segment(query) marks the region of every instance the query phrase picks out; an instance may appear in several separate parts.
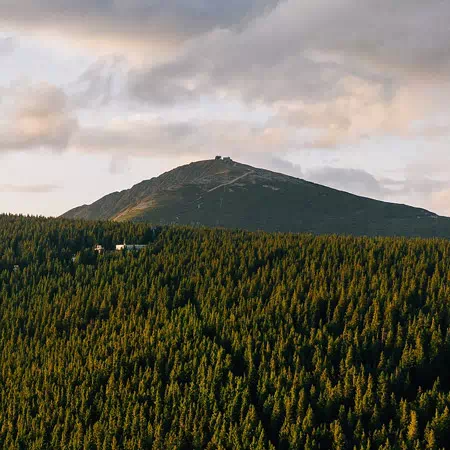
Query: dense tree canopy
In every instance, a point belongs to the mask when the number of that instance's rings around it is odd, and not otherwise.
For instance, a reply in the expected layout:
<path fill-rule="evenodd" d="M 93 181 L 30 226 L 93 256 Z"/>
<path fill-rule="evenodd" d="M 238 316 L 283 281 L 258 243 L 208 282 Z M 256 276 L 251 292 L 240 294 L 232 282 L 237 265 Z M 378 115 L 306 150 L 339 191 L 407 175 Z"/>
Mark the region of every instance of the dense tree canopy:
<path fill-rule="evenodd" d="M 123 224 L 0 216 L 0 447 L 6 449 L 254 449 L 450 449 L 450 244 L 449 240 L 389 239 L 277 234 L 171 227 L 155 229 L 148 225 Z M 109 249 L 122 242 L 150 244 L 140 252 L 92 252 L 97 242 Z"/>

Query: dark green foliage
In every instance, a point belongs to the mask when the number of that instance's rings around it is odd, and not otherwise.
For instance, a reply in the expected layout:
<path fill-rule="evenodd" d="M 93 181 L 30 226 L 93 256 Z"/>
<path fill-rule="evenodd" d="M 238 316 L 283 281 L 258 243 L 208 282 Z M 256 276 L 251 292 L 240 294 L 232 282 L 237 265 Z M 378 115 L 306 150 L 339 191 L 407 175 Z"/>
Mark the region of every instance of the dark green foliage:
<path fill-rule="evenodd" d="M 9 449 L 287 449 L 437 449 L 450 447 L 450 241 L 418 240 L 252 233 L 234 231 L 182 228 L 153 229 L 147 225 L 104 223 L 0 216 L 0 448 Z M 143 252 L 109 252 L 100 256 L 91 251 L 98 242 L 109 248 L 125 239 L 129 243 L 150 244 Z"/>

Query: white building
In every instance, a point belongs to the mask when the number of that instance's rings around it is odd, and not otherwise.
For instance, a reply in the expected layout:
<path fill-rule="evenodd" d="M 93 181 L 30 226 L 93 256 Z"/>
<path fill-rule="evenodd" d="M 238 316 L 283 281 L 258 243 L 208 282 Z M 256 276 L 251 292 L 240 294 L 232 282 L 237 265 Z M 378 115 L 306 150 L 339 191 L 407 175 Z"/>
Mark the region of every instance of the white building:
<path fill-rule="evenodd" d="M 127 244 L 123 243 L 125 244 L 120 244 L 116 245 L 116 251 L 131 250 L 141 250 L 147 247 L 146 246 L 146 245 Z"/>

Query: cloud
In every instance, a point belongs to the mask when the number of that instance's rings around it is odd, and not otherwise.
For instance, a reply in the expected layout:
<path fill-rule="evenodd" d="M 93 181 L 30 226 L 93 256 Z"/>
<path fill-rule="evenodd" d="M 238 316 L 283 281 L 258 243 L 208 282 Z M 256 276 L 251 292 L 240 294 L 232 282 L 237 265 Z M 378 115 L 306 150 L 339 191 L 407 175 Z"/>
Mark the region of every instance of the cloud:
<path fill-rule="evenodd" d="M 433 112 L 433 96 L 428 97 L 429 89 L 415 85 L 408 85 L 398 88 L 394 94 L 387 99 L 385 93 L 386 87 L 380 82 L 371 82 L 350 76 L 342 78 L 337 84 L 339 94 L 325 101 L 320 101 L 312 103 L 299 102 L 281 106 L 279 110 L 279 117 L 292 125 L 316 131 L 316 137 L 306 142 L 304 146 L 314 148 L 332 148 L 345 144 L 354 144 L 363 139 L 384 136 L 400 136 L 406 138 L 412 138 L 423 135 L 430 131 L 414 129 L 414 124 Z"/>
<path fill-rule="evenodd" d="M 0 151 L 24 150 L 36 148 L 48 148 L 54 150 L 63 150 L 67 147 L 71 137 L 78 127 L 78 122 L 68 105 L 68 100 L 64 91 L 58 87 L 43 84 L 37 86 L 21 88 L 9 93 L 10 112 L 5 115 L 6 119 L 0 125 Z"/>
<path fill-rule="evenodd" d="M 199 148 L 212 145 L 209 135 L 218 136 L 231 146 L 230 152 L 243 148 L 242 143 L 269 148 L 268 141 L 272 139 L 272 150 L 279 152 L 302 148 L 331 148 L 355 144 L 364 139 L 388 135 L 412 139 L 420 135 L 441 135 L 450 129 L 447 124 L 417 127 L 417 123 L 446 110 L 450 94 L 450 30 L 446 23 L 450 10 L 450 3 L 435 0 L 425 3 L 414 0 L 352 2 L 348 0 L 318 0 L 314 3 L 295 0 L 248 0 L 225 2 L 204 0 L 160 2 L 143 0 L 76 2 L 48 0 L 37 5 L 34 0 L 17 0 L 0 6 L 0 17 L 12 27 L 49 30 L 55 28 L 68 37 L 75 31 L 88 36 L 125 41 L 129 38 L 144 45 L 160 42 L 174 44 L 173 51 L 163 62 L 153 58 L 153 52 L 147 52 L 148 66 L 129 69 L 126 58 L 103 58 L 87 69 L 71 87 L 71 98 L 63 116 L 49 113 L 55 133 L 50 137 L 50 126 L 43 121 L 39 123 L 19 111 L 16 122 L 23 125 L 8 145 L 17 148 L 36 145 L 65 148 L 76 130 L 76 121 L 69 109 L 102 107 L 108 104 L 127 81 L 131 97 L 150 108 L 177 108 L 184 104 L 199 105 L 207 98 L 223 104 L 237 100 L 256 111 L 260 106 L 272 111 L 274 118 L 272 123 L 265 126 L 264 135 L 247 123 L 230 133 L 221 133 L 226 124 L 204 123 L 211 131 L 192 131 L 192 137 L 174 142 L 170 125 L 152 126 L 139 136 L 141 124 L 110 125 L 82 130 L 77 138 L 77 144 L 88 148 L 113 147 L 135 148 L 139 151 L 153 146 L 153 142 L 166 141 L 161 147 L 167 149 L 171 142 L 179 150 L 179 142 Z M 8 6 L 8 14 L 1 13 Z"/>
<path fill-rule="evenodd" d="M 188 123 L 166 123 L 160 120 L 152 121 L 122 121 L 116 120 L 102 126 L 86 126 L 79 130 L 72 142 L 72 147 L 84 152 L 108 152 L 121 154 L 146 155 L 166 154 L 166 153 L 175 155 L 180 151 L 180 143 L 186 152 L 189 150 L 189 139 L 195 131 L 194 126 Z"/>
<path fill-rule="evenodd" d="M 432 207 L 446 215 L 450 217 L 450 189 L 445 189 L 439 192 L 435 192 L 432 194 L 431 203 Z"/>
<path fill-rule="evenodd" d="M 216 30 L 198 40 L 190 42 L 183 53 L 172 60 L 163 64 L 130 73 L 130 94 L 136 98 L 158 106 L 163 105 L 171 106 L 179 102 L 196 101 L 203 96 L 214 96 L 220 99 L 237 98 L 247 103 L 263 103 L 271 105 L 277 102 L 285 101 L 298 96 L 313 99 L 324 98 L 323 83 L 317 76 L 323 70 L 329 69 L 330 82 L 335 83 L 340 77 L 333 73 L 334 64 L 324 63 L 318 64 L 305 55 L 303 50 L 289 42 L 289 37 L 285 36 L 286 42 L 271 30 L 266 30 L 266 20 L 273 16 L 269 16 L 263 20 L 263 27 L 259 22 L 240 34 L 229 30 Z"/>
<path fill-rule="evenodd" d="M 348 191 L 361 195 L 378 197 L 383 196 L 386 192 L 386 188 L 372 175 L 366 171 L 359 169 L 327 167 L 310 170 L 305 174 L 306 178 L 319 184 L 321 184 L 341 190 Z"/>
<path fill-rule="evenodd" d="M 449 214 L 450 210 L 450 192 L 449 188 L 450 184 L 450 179 L 444 180 L 429 178 L 425 176 L 419 176 L 396 179 L 388 178 L 384 177 L 378 178 L 365 170 L 349 168 L 341 168 L 326 166 L 318 169 L 308 169 L 304 171 L 304 177 L 308 180 L 340 190 L 367 197 L 400 203 L 413 203 L 417 206 L 428 208 L 443 214 Z"/>
<path fill-rule="evenodd" d="M 299 164 L 295 164 L 282 158 L 273 155 L 268 157 L 265 154 L 261 155 L 263 159 L 271 170 L 282 173 L 299 178 L 302 178 L 304 175 L 301 167 Z"/>
<path fill-rule="evenodd" d="M 112 96 L 108 68 L 105 82 L 102 71 L 106 67 L 99 63 L 88 70 L 70 88 L 72 94 L 68 95 L 62 88 L 46 84 L 31 86 L 18 85 L 5 91 L 7 100 L 3 106 L 4 120 L 0 124 L 0 151 L 6 152 L 30 150 L 42 148 L 57 151 L 63 151 L 69 149 L 85 153 L 109 153 L 115 159 L 111 166 L 111 172 L 118 172 L 120 164 L 115 163 L 130 156 L 165 156 L 176 157 L 189 155 L 194 158 L 214 155 L 218 152 L 237 156 L 247 153 L 279 153 L 297 145 L 295 131 L 281 124 L 261 123 L 257 124 L 245 121 L 228 119 L 201 119 L 192 115 L 184 121 L 173 118 L 164 118 L 154 114 L 144 114 L 147 118 L 142 119 L 140 114 L 129 115 L 125 114 L 111 120 L 109 110 L 103 108 Z M 90 114 L 79 120 L 83 113 L 82 108 L 95 108 L 99 111 L 95 116 Z M 86 80 L 85 90 L 75 90 Z"/>
<path fill-rule="evenodd" d="M 12 27 L 18 30 L 30 30 L 50 36 L 58 35 L 89 46 L 102 45 L 118 50 L 124 48 L 133 51 L 133 47 L 151 48 L 155 50 L 159 48 L 174 48 L 186 40 L 217 28 L 238 30 L 254 18 L 275 7 L 278 0 L 230 0 L 226 2 L 219 0 L 172 0 L 165 2 L 157 0 L 80 0 L 76 2 L 68 0 L 47 0 L 39 3 L 34 0 L 7 0 L 0 3 L 0 22 L 3 26 Z"/>
<path fill-rule="evenodd" d="M 434 0 L 424 3 L 419 0 L 400 0 L 393 2 L 388 0 L 360 2 L 356 4 L 349 0 L 339 0 L 327 15 L 323 15 L 318 22 L 322 28 L 317 31 L 318 47 L 338 57 L 347 57 L 347 62 L 361 60 L 369 67 L 375 67 L 391 73 L 400 72 L 412 77 L 429 79 L 441 76 L 445 78 L 450 67 L 450 49 L 448 42 L 450 31 L 446 23 L 450 8 L 449 3 L 439 0 Z"/>
<path fill-rule="evenodd" d="M 237 121 L 211 121 L 167 122 L 162 119 L 152 120 L 115 120 L 102 126 L 81 127 L 71 140 L 71 148 L 86 152 L 106 152 L 125 155 L 144 156 L 169 156 L 178 157 L 182 155 L 203 156 L 213 156 L 220 153 L 238 156 L 244 154 L 277 152 L 294 144 L 291 130 L 261 125 L 251 125 Z"/>
<path fill-rule="evenodd" d="M 54 192 L 61 189 L 61 187 L 56 185 L 50 184 L 25 185 L 4 184 L 0 184 L 0 193 L 23 193 L 32 194 L 49 193 Z"/>
<path fill-rule="evenodd" d="M 450 30 L 446 22 L 450 9 L 448 2 L 433 0 L 425 4 L 416 0 L 386 0 L 355 3 L 349 0 L 318 0 L 314 3 L 295 0 L 234 0 L 225 3 L 218 0 L 205 0 L 158 2 L 141 0 L 76 2 L 49 0 L 38 4 L 33 0 L 8 1 L 0 6 L 0 17 L 10 27 L 47 31 L 54 41 L 54 30 L 64 36 L 76 39 L 109 42 L 115 53 L 127 54 L 129 48 L 144 47 L 146 66 L 129 68 L 125 59 L 101 59 L 82 74 L 76 84 L 73 100 L 76 107 L 105 106 L 117 92 L 117 84 L 129 82 L 129 93 L 133 99 L 155 108 L 173 108 L 185 104 L 198 104 L 208 97 L 223 103 L 237 100 L 256 110 L 260 106 L 271 108 L 278 121 L 277 127 L 306 130 L 302 147 L 316 148 L 352 145 L 366 138 L 391 135 L 413 138 L 419 134 L 442 133 L 449 127 L 445 124 L 439 127 L 415 128 L 418 122 L 446 110 L 450 95 Z M 157 56 L 157 46 L 171 49 L 162 61 Z"/>
<path fill-rule="evenodd" d="M 446 110 L 450 94 L 450 30 L 445 21 L 450 14 L 450 3 L 434 0 L 426 3 L 402 0 L 393 3 L 387 0 L 355 3 L 348 0 L 320 0 L 311 4 L 294 0 L 285 0 L 268 14 L 257 18 L 241 31 L 215 29 L 199 39 L 192 40 L 172 59 L 164 63 L 133 71 L 130 76 L 130 95 L 156 107 L 170 107 L 182 103 L 193 103 L 206 96 L 221 100 L 236 99 L 256 107 L 262 105 L 271 107 L 279 115 L 279 119 L 303 129 L 316 131 L 315 138 L 304 142 L 308 147 L 332 147 L 356 142 L 367 137 L 389 135 L 412 137 L 415 124 L 419 121 Z"/>
<path fill-rule="evenodd" d="M 107 106 L 111 101 L 121 97 L 124 89 L 123 86 L 127 77 L 127 65 L 125 59 L 121 57 L 116 56 L 114 57 L 108 57 L 100 58 L 94 63 L 84 70 L 78 78 L 67 87 L 70 92 L 70 103 L 73 108 L 97 108 Z"/>
<path fill-rule="evenodd" d="M 76 2 L 68 0 L 3 0 L 0 5 L 1 24 L 5 27 L 36 31 L 41 30 L 77 39 L 82 38 L 93 41 L 110 41 L 118 44 L 128 42 L 137 45 L 157 43 L 161 45 L 176 46 L 215 30 L 230 30 L 239 37 L 235 40 L 244 46 L 244 53 L 238 62 L 249 56 L 248 65 L 271 61 L 275 57 L 280 60 L 307 50 L 323 60 L 333 61 L 358 71 L 365 69 L 368 73 L 375 68 L 390 72 L 407 72 L 427 78 L 430 74 L 446 77 L 450 65 L 449 30 L 447 25 L 450 9 L 449 3 L 441 0 L 420 1 L 416 0 L 368 0 L 356 3 L 350 0 L 317 0 L 313 3 L 300 0 L 230 0 L 226 2 L 219 0 L 173 0 L 164 2 L 157 0 L 80 0 Z M 248 43 L 252 43 L 256 54 L 248 53 Z"/>
<path fill-rule="evenodd" d="M 387 190 L 385 197 L 386 200 L 411 204 L 412 203 L 418 206 L 423 207 L 442 215 L 449 215 L 450 209 L 449 210 L 448 196 L 450 183 L 450 179 L 434 179 L 421 176 L 417 178 L 407 178 L 394 184 L 394 183 L 381 180 L 384 184 Z"/>
<path fill-rule="evenodd" d="M 7 36 L 9 37 L 0 37 L 0 56 L 9 54 L 13 52 L 18 46 L 18 42 L 17 39 L 11 36 Z"/>

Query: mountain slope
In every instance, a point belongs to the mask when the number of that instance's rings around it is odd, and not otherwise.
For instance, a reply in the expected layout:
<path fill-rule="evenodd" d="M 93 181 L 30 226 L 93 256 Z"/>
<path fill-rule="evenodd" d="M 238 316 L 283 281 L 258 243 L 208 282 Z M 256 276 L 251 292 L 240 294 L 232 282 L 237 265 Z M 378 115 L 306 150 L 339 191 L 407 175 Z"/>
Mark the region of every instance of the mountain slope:
<path fill-rule="evenodd" d="M 430 237 L 437 236 L 450 238 L 450 219 L 439 216 L 423 209 L 378 201 L 361 197 L 285 175 L 245 165 L 226 159 L 217 159 L 197 162 L 182 166 L 151 179 L 140 183 L 127 190 L 110 194 L 90 205 L 81 206 L 65 213 L 63 217 L 68 218 L 95 219 L 121 221 L 131 220 L 137 222 L 147 221 L 159 224 L 180 224 L 214 226 L 255 230 L 350 234 L 361 235 L 397 235 Z"/>

